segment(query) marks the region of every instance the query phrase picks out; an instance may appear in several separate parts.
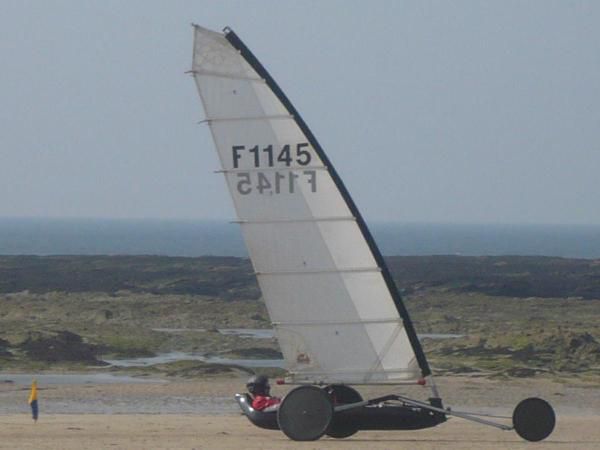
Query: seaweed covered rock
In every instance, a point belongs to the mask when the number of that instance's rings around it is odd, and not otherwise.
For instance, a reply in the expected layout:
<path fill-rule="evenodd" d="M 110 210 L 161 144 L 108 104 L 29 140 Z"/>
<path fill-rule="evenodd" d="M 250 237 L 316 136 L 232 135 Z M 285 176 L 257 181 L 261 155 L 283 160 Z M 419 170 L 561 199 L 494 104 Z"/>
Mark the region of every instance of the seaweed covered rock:
<path fill-rule="evenodd" d="M 600 344 L 596 338 L 587 332 L 579 333 L 568 332 L 556 335 L 549 339 L 547 345 L 554 350 L 554 356 L 553 360 L 555 367 L 559 370 L 573 370 L 586 368 L 600 364 Z"/>
<path fill-rule="evenodd" d="M 247 375 L 253 372 L 249 369 L 241 366 L 224 364 L 216 364 L 197 361 L 185 360 L 162 364 L 155 366 L 155 369 L 169 376 L 174 376 L 186 378 L 203 378 L 207 376 L 225 376 L 230 375 L 234 376 Z"/>
<path fill-rule="evenodd" d="M 249 348 L 244 348 L 236 349 L 223 355 L 232 358 L 255 359 L 282 359 L 283 357 L 282 353 L 278 350 L 270 348 L 264 347 L 251 347 Z"/>
<path fill-rule="evenodd" d="M 10 343 L 6 340 L 0 338 L 0 357 L 11 357 L 13 356 L 11 352 L 7 349 L 10 347 Z"/>
<path fill-rule="evenodd" d="M 520 367 L 513 367 L 504 371 L 504 375 L 511 377 L 522 378 L 534 377 L 538 372 L 538 370 L 532 368 Z"/>
<path fill-rule="evenodd" d="M 84 342 L 81 336 L 68 331 L 60 331 L 56 333 L 49 335 L 30 333 L 28 337 L 19 347 L 33 360 L 52 362 L 82 362 L 96 364 L 103 363 L 97 359 L 98 347 Z"/>
<path fill-rule="evenodd" d="M 484 338 L 470 337 L 443 342 L 427 342 L 429 353 L 444 362 L 445 370 L 453 371 L 457 367 L 465 365 L 511 377 L 532 377 L 542 373 L 582 373 L 600 365 L 600 343 L 591 333 L 559 330 L 547 331 L 540 329 L 523 334 L 515 333 L 488 340 Z"/>

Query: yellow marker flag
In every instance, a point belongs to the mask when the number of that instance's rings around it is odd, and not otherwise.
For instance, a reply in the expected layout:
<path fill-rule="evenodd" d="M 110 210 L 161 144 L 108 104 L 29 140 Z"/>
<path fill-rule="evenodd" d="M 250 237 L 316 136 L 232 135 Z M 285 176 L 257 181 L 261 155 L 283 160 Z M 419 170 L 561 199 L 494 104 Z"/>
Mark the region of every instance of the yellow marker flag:
<path fill-rule="evenodd" d="M 28 401 L 32 411 L 32 417 L 34 421 L 38 421 L 39 411 L 38 406 L 37 385 L 37 381 L 34 379 L 32 382 L 31 389 Z"/>

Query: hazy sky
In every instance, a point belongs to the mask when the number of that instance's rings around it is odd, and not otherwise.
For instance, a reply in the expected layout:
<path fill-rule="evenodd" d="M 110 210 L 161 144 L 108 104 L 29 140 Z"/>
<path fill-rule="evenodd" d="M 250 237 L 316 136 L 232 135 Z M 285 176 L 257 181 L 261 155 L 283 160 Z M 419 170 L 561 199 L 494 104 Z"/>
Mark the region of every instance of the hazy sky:
<path fill-rule="evenodd" d="M 192 22 L 218 30 L 229 24 L 275 77 L 305 119 L 336 166 L 366 219 L 413 222 L 600 223 L 600 1 L 379 1 L 89 1 L 0 1 L 0 217 L 233 218 L 234 214 L 222 175 L 212 174 L 219 165 L 207 127 L 196 123 L 204 117 L 192 78 L 183 73 L 191 67 Z"/>

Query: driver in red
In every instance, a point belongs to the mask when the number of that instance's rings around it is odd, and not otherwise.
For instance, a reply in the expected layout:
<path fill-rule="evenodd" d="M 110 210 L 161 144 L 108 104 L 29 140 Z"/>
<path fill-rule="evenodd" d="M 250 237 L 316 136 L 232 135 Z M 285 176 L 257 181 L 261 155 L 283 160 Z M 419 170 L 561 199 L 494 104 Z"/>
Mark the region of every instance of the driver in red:
<path fill-rule="evenodd" d="M 270 396 L 270 387 L 267 376 L 262 375 L 255 375 L 248 380 L 246 386 L 253 399 L 252 404 L 252 408 L 259 411 L 269 411 L 276 410 L 282 400 L 279 398 Z"/>

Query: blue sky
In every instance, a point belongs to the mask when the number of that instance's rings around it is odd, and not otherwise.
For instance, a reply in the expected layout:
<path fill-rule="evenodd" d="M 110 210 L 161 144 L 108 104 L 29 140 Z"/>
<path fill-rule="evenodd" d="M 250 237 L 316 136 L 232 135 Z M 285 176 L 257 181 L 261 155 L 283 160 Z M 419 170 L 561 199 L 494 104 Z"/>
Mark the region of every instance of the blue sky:
<path fill-rule="evenodd" d="M 204 116 L 191 78 L 183 73 L 191 66 L 192 22 L 218 30 L 229 24 L 254 52 L 290 97 L 329 155 L 367 220 L 410 222 L 495 223 L 567 223 L 600 224 L 600 26 L 600 2 L 576 1 L 429 2 L 425 1 L 185 1 L 163 2 L 139 1 L 4 1 L 0 5 L 0 217 L 67 217 L 224 219 L 234 215 L 222 176 L 213 173 L 218 164 L 207 127 L 196 124 Z"/>

